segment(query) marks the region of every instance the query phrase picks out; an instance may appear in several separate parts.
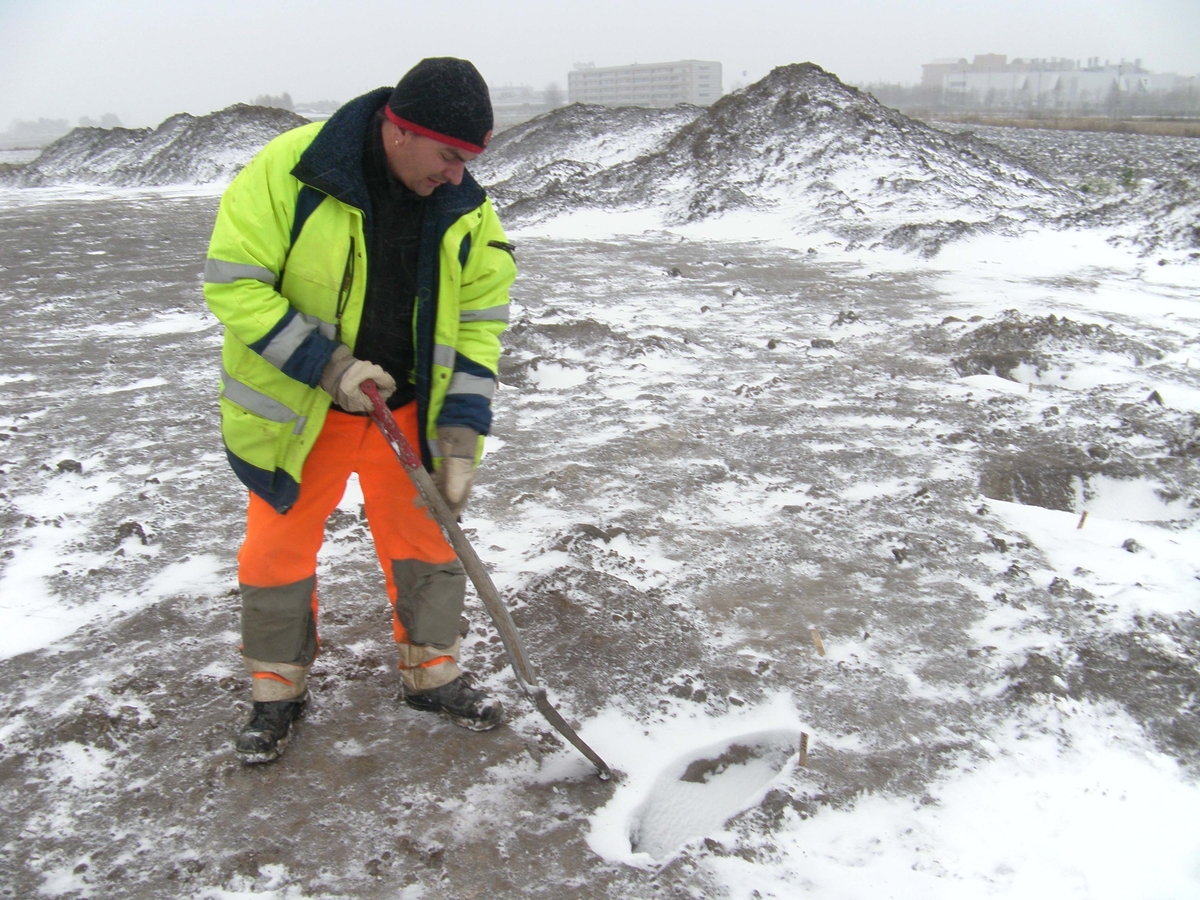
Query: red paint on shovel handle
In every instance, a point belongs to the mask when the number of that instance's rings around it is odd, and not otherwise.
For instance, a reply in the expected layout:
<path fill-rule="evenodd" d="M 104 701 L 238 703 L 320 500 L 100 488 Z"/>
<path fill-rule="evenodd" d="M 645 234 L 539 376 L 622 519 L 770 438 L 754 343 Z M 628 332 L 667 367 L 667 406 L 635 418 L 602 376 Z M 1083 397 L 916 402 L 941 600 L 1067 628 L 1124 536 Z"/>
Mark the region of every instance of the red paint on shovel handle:
<path fill-rule="evenodd" d="M 410 472 L 422 467 L 420 459 L 402 432 L 380 395 L 374 382 L 368 379 L 362 383 L 361 389 L 374 406 L 371 417 L 381 429 L 396 453 L 403 467 Z"/>

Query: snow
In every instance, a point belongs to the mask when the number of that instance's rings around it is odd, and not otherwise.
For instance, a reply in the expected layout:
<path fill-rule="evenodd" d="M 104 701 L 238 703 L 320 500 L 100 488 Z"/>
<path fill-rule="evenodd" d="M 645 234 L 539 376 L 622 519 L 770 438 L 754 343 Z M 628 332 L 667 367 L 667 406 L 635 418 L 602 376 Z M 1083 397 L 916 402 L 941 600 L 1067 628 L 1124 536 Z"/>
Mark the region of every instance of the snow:
<path fill-rule="evenodd" d="M 42 494 L 13 497 L 12 504 L 16 512 L 27 517 L 24 539 L 0 575 L 0 630 L 6 637 L 1 653 L 6 657 L 43 647 L 72 633 L 80 625 L 78 612 L 62 602 L 51 586 L 52 578 L 68 567 L 77 571 L 96 561 L 97 557 L 72 554 L 67 550 L 82 537 L 88 519 L 103 502 L 115 496 L 119 486 L 109 477 L 78 477 L 65 471 Z"/>
<path fill-rule="evenodd" d="M 1032 899 L 1073 897 L 1103 900 L 1135 896 L 1163 900 L 1195 896 L 1200 856 L 1200 789 L 1180 772 L 1175 762 L 1144 745 L 1135 725 L 1115 714 L 1083 705 L 1057 704 L 1034 711 L 1029 720 L 998 723 L 992 739 L 920 798 L 863 797 L 853 809 L 809 819 L 792 818 L 772 839 L 771 865 L 762 866 L 727 855 L 716 866 L 730 898 L 812 896 L 835 899 L 884 896 L 895 898 L 1019 897 Z"/>
<path fill-rule="evenodd" d="M 986 151 L 970 137 L 953 137 L 897 114 L 812 64 L 780 67 L 755 85 L 726 97 L 705 111 L 660 112 L 656 121 L 648 110 L 628 111 L 650 118 L 635 128 L 620 120 L 625 113 L 575 106 L 544 115 L 495 148 L 478 167 L 503 212 L 510 213 L 514 225 L 555 228 L 559 236 L 613 227 L 612 212 L 629 212 L 643 229 L 737 219 L 757 232 L 809 239 L 827 233 L 844 246 L 917 250 L 930 257 L 945 243 L 973 233 L 1019 233 L 1025 226 L 1073 212 L 1079 201 L 1066 186 L 993 149 Z M 609 117 L 609 133 L 627 135 L 628 154 L 618 155 L 576 145 L 601 116 Z"/>
<path fill-rule="evenodd" d="M 1097 495 L 1081 504 L 1089 513 L 1080 528 L 1081 515 L 997 501 L 987 503 L 1008 527 L 1030 539 L 1047 558 L 1044 578 L 1049 585 L 1051 572 L 1070 572 L 1072 583 L 1093 591 L 1125 618 L 1155 614 L 1180 615 L 1200 607 L 1200 532 L 1194 514 L 1180 503 L 1164 503 L 1153 485 L 1143 482 L 1117 482 L 1107 479 L 1099 481 Z M 1184 513 L 1191 521 L 1183 528 L 1170 526 Z"/>
<path fill-rule="evenodd" d="M 720 832 L 725 821 L 761 800 L 768 787 L 796 760 L 801 727 L 788 697 L 778 697 L 760 707 L 749 708 L 720 717 L 702 716 L 683 708 L 673 709 L 674 715 L 648 724 L 632 721 L 613 710 L 589 723 L 583 737 L 624 776 L 613 800 L 591 817 L 588 844 L 605 859 L 646 867 L 668 860 L 687 843 Z M 702 780 L 681 781 L 687 769 L 696 760 L 717 760 L 727 749 L 740 743 L 758 749 L 740 764 L 734 763 Z"/>
<path fill-rule="evenodd" d="M 661 212 L 651 209 L 626 210 L 618 209 L 587 209 L 569 211 L 552 219 L 508 229 L 513 237 L 553 237 L 568 240 L 603 240 L 663 231 L 663 217 Z"/>
<path fill-rule="evenodd" d="M 541 390 L 565 390 L 573 388 L 585 383 L 588 379 L 588 372 L 584 369 L 580 369 L 551 363 L 530 366 L 529 377 Z"/>
<path fill-rule="evenodd" d="M 737 852 L 706 857 L 705 866 L 729 897 L 975 897 L 1187 897 L 1200 891 L 1200 840 L 1195 829 L 1197 782 L 1175 759 L 1156 750 L 1140 727 L 1116 705 L 1055 697 L 997 723 L 920 797 L 865 796 L 833 815 L 790 816 L 767 837 L 728 830 L 729 812 L 758 803 L 770 783 L 786 782 L 793 797 L 810 785 L 803 769 L 762 766 L 726 793 L 704 798 L 699 786 L 678 781 L 683 767 L 757 727 L 798 725 L 799 698 L 777 700 L 721 717 L 695 715 L 679 708 L 649 724 L 609 710 L 588 723 L 583 734 L 624 776 L 615 798 L 591 818 L 590 846 L 608 860 L 652 867 L 705 837 L 729 847 L 767 847 L 745 862 Z M 1070 583 L 1102 598 L 1112 629 L 1133 628 L 1135 617 L 1195 615 L 1200 597 L 1200 571 L 1196 505 L 1153 479 L 1098 476 L 1078 485 L 1077 510 L 1069 512 L 986 499 L 990 517 L 1037 548 L 1042 563 L 1028 574 L 1047 588 L 1058 572 L 1072 573 Z M 1146 281 L 1138 258 L 1109 244 L 1110 233 L 1041 231 L 1020 239 L 987 235 L 950 244 L 932 264 L 943 310 L 995 316 L 1007 309 L 1067 309 L 1085 321 L 1130 323 L 1191 335 L 1200 313 L 1184 279 Z M 999 394 L 1041 409 L 1056 392 L 1119 389 L 1140 401 L 1155 387 L 1190 377 L 1183 350 L 1166 354 L 1151 380 L 1141 363 L 1121 353 L 1099 352 L 1038 370 L 1022 363 L 1011 378 L 973 374 L 956 382 L 977 395 Z M 516 230 L 520 238 L 556 233 L 599 240 L 621 239 L 762 241 L 761 218 L 740 229 L 729 215 L 713 224 L 671 228 L 644 220 L 647 212 L 586 210 Z M 1042 616 L 1002 606 L 977 620 L 973 634 L 1001 660 L 1017 661 L 1062 641 Z M 806 498 L 807 484 L 763 501 L 743 479 L 688 498 L 718 528 L 741 528 Z M 626 297 L 620 306 L 590 312 L 602 321 L 660 328 L 680 313 L 677 306 L 657 305 L 645 315 L 637 297 Z M 913 495 L 916 485 L 904 479 L 851 482 L 839 495 L 855 504 Z M 610 395 L 632 399 L 647 388 L 646 378 L 595 373 Z M 911 258 L 857 251 L 854 260 L 886 272 L 913 271 Z M 887 662 L 834 643 L 827 656 L 830 664 L 876 665 Z M 1191 411 L 1194 386 L 1181 384 L 1160 389 L 1166 407 Z M 846 422 L 879 435 L 899 423 L 885 417 L 856 417 Z M 648 854 L 635 851 L 638 833 L 652 831 Z M 845 436 L 840 442 L 807 444 L 811 450 L 852 445 Z M 821 736 L 811 748 L 813 765 L 821 765 Z M 528 376 L 541 390 L 557 386 L 537 374 Z M 910 670 L 901 673 L 915 691 L 923 681 Z M 1081 296 L 1077 284 L 1082 276 L 1095 285 Z M 814 402 L 836 407 L 836 397 Z M 925 687 L 945 697 L 945 686 Z M 678 375 L 678 358 L 666 370 Z"/>
<path fill-rule="evenodd" d="M 1019 233 L 1005 226 L 944 241 L 932 258 L 883 239 L 913 213 L 877 154 L 861 169 L 830 167 L 819 190 L 865 197 L 882 176 L 892 184 L 863 209 L 875 236 L 845 231 L 846 205 L 803 206 L 786 178 L 768 170 L 759 206 L 682 220 L 677 200 L 700 184 L 678 169 L 643 206 L 568 205 L 510 228 L 522 264 L 487 454 L 465 523 L 558 706 L 618 775 L 604 785 L 517 692 L 496 636 L 472 597 L 462 660 L 509 708 L 508 727 L 472 736 L 398 705 L 389 615 L 354 478 L 331 519 L 320 562 L 322 654 L 312 675 L 313 705 L 281 763 L 245 772 L 228 749 L 247 699 L 238 651 L 235 557 L 246 507 L 217 438 L 214 392 L 220 328 L 197 300 L 197 269 L 215 208 L 211 188 L 6 191 L 0 202 L 1 301 L 10 321 L 0 339 L 0 659 L 1 883 L 24 895 L 83 898 L 118 883 L 127 896 L 317 898 L 490 896 L 818 898 L 1188 898 L 1200 895 L 1200 790 L 1195 698 L 1200 687 L 1199 267 L 1168 233 L 1114 213 L 1072 225 L 1050 215 L 1070 202 L 1068 187 L 1025 179 L 1021 163 L 999 159 L 996 196 L 939 156 L 956 187 L 929 201 L 925 221 L 1021 214 Z M 537 171 L 571 159 L 593 186 L 715 123 L 685 109 L 672 119 L 646 115 L 625 141 L 571 142 L 542 128 Z M 499 157 L 510 190 L 537 191 L 513 158 Z M 852 128 L 824 144 L 842 163 L 853 155 Z M 1150 159 L 1172 161 L 1190 145 L 1142 146 Z M 941 137 L 913 131 L 899 147 L 938 147 Z"/>
<path fill-rule="evenodd" d="M 154 130 L 117 128 L 109 129 L 79 127 L 46 148 L 41 154 L 5 179 L 22 187 L 53 187 L 67 184 L 139 186 L 226 184 L 265 142 L 286 130 L 305 124 L 307 120 L 286 110 L 238 105 L 198 118 L 183 113 L 169 118 Z"/>
<path fill-rule="evenodd" d="M 1117 710 L 1059 701 L 1037 707 L 1018 719 L 995 723 L 991 736 L 967 754 L 920 798 L 861 797 L 852 809 L 811 818 L 792 815 L 772 836 L 768 864 L 743 862 L 734 854 L 712 862 L 721 884 L 731 898 L 813 896 L 836 898 L 993 897 L 1182 898 L 1194 895 L 1200 869 L 1200 788 L 1172 759 L 1148 746 L 1138 726 Z M 684 709 L 647 727 L 611 712 L 590 723 L 583 736 L 625 774 L 615 798 L 590 818 L 589 846 L 609 861 L 651 868 L 670 859 L 685 844 L 704 837 L 735 845 L 737 835 L 722 826 L 733 814 L 760 801 L 771 783 L 788 780 L 796 790 L 814 789 L 793 754 L 781 769 L 760 759 L 707 785 L 679 781 L 689 761 L 714 757 L 731 744 L 777 734 L 794 741 L 802 727 L 788 697 L 778 697 L 764 706 L 721 718 L 689 715 Z M 639 829 L 654 853 L 631 850 L 631 838 Z M 814 743 L 809 750 L 818 759 L 822 750 Z"/>
<path fill-rule="evenodd" d="M 498 134 L 489 146 L 489 152 L 471 169 L 490 186 L 526 177 L 528 172 L 566 161 L 591 171 L 631 161 L 658 150 L 676 129 L 693 120 L 704 111 L 700 108 L 679 106 L 664 110 L 629 108 L 607 109 L 576 104 L 562 112 L 549 123 L 544 116 Z"/>
<path fill-rule="evenodd" d="M 1116 706 L 1057 698 L 988 728 L 988 735 L 917 799 L 865 795 L 849 809 L 812 818 L 792 816 L 771 833 L 766 851 L 744 862 L 736 852 L 708 858 L 706 867 L 729 897 L 1123 897 L 1188 897 L 1200 892 L 1197 783 L 1175 760 L 1155 749 L 1138 725 Z M 1200 604 L 1200 551 L 1194 506 L 1153 480 L 1096 476 L 1078 498 L 1078 510 L 1089 512 L 1082 529 L 1078 513 L 986 500 L 991 516 L 1035 546 L 1045 561 L 1030 576 L 1048 586 L 1057 571 L 1072 573 L 1071 584 L 1104 598 L 1112 628 L 1133 627 L 1134 616 L 1193 616 Z M 626 775 L 615 798 L 591 818 L 590 846 L 607 859 L 631 865 L 653 865 L 702 837 L 738 847 L 738 838 L 723 826 L 728 811 L 756 803 L 772 780 L 789 781 L 793 796 L 807 785 L 803 769 L 745 772 L 746 784 L 723 795 L 700 800 L 699 786 L 677 780 L 688 760 L 714 754 L 714 739 L 734 740 L 754 717 L 763 727 L 796 721 L 796 708 L 786 701 L 721 719 L 677 712 L 650 728 L 611 712 L 596 717 L 583 734 Z M 1130 251 L 1113 251 L 1109 231 L 1042 231 L 1020 239 L 987 235 L 947 245 L 935 262 L 942 309 L 995 314 L 1009 308 L 1064 308 L 1098 322 L 1131 319 L 1174 332 L 1194 333 L 1197 313 L 1188 277 L 1143 279 L 1147 270 Z M 1100 353 L 1087 361 L 1037 371 L 1022 364 L 1012 380 L 991 375 L 966 376 L 958 383 L 983 396 L 995 393 L 1042 405 L 1047 391 L 1125 388 L 1139 400 L 1167 378 L 1188 378 L 1185 365 L 1158 366 L 1153 381 L 1127 356 Z M 762 242 L 762 218 L 669 228 L 645 218 L 649 212 L 585 210 L 517 230 L 523 238 L 550 234 L 613 241 L 628 236 Z M 1015 660 L 1056 641 L 1031 615 L 987 614 L 976 623 L 977 642 Z M 765 506 L 747 498 L 745 482 L 728 486 L 729 500 L 707 499 L 705 510 L 724 527 L 737 528 L 762 515 Z M 896 479 L 855 484 L 840 492 L 847 503 L 912 494 L 913 484 Z M 1167 407 L 1194 412 L 1194 385 L 1179 384 L 1159 390 Z M 912 271 L 912 259 L 858 251 L 855 260 L 887 271 Z M 632 849 L 639 828 L 653 830 L 650 855 Z M 1052 279 L 1082 277 L 1098 283 L 1082 296 L 1074 284 L 1054 285 Z M 832 664 L 860 658 L 835 644 L 828 658 Z M 777 510 L 805 497 L 802 489 L 765 507 Z M 651 324 L 626 302 L 621 312 L 644 327 Z M 859 418 L 854 424 L 887 428 L 892 422 Z M 817 736 L 811 750 L 816 765 L 823 749 Z"/>

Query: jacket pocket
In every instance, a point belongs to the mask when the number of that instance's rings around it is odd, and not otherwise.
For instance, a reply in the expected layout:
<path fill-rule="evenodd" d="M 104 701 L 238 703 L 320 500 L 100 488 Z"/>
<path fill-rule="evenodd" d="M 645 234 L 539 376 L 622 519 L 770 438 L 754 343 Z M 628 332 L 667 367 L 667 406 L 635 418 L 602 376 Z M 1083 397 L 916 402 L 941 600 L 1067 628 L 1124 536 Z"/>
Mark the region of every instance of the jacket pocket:
<path fill-rule="evenodd" d="M 247 409 L 223 395 L 220 400 L 222 419 L 222 436 L 229 451 L 246 463 L 265 472 L 272 472 L 282 464 L 288 444 L 300 419 L 294 417 L 291 421 L 272 420 Z"/>

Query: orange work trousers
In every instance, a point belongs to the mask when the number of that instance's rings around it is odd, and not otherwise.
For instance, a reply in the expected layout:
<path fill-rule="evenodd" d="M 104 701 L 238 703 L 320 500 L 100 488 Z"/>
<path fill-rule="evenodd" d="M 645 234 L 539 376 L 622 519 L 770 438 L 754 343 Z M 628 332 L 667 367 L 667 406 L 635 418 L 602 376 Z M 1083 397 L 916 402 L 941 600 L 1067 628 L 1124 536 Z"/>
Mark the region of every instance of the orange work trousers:
<path fill-rule="evenodd" d="M 417 491 L 372 419 L 330 409 L 322 431 L 304 465 L 298 500 L 286 514 L 280 514 L 255 494 L 250 495 L 245 540 L 237 556 L 243 600 L 243 652 L 247 660 L 307 667 L 316 655 L 316 565 L 328 517 L 341 501 L 350 473 L 357 473 L 364 498 L 364 508 L 393 609 L 394 636 L 401 649 L 401 670 L 417 670 L 416 686 L 425 688 L 457 678 L 458 632 L 466 580 L 455 553 L 432 518 L 417 504 Z M 413 447 L 418 445 L 416 403 L 409 403 L 395 411 L 396 420 Z"/>

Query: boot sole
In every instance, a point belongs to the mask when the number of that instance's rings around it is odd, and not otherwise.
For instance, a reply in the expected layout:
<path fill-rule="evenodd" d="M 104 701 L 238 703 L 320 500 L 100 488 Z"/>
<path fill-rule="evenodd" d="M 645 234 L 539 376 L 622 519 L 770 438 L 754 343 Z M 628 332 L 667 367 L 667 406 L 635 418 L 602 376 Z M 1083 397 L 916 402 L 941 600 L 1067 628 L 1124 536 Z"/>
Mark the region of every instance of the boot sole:
<path fill-rule="evenodd" d="M 280 758 L 282 754 L 282 750 L 277 748 L 275 751 L 258 753 L 246 753 L 235 750 L 236 755 L 241 763 L 248 766 L 255 765 L 260 765 L 272 762 Z"/>
<path fill-rule="evenodd" d="M 245 765 L 259 765 L 272 762 L 280 758 L 291 736 L 291 728 L 289 733 L 277 742 L 276 746 L 272 750 L 247 752 L 239 749 L 235 746 L 235 752 L 239 760 Z"/>
<path fill-rule="evenodd" d="M 475 732 L 482 732 L 492 730 L 503 724 L 503 716 L 500 717 L 493 721 L 466 718 L 455 716 L 442 710 L 442 715 L 454 724 Z"/>
<path fill-rule="evenodd" d="M 454 724 L 472 731 L 480 732 L 492 730 L 504 723 L 504 717 L 503 710 L 495 720 L 487 720 L 458 716 L 439 706 L 428 706 L 413 702 L 411 698 L 405 697 L 404 702 L 411 708 L 418 711 L 439 714 Z"/>

